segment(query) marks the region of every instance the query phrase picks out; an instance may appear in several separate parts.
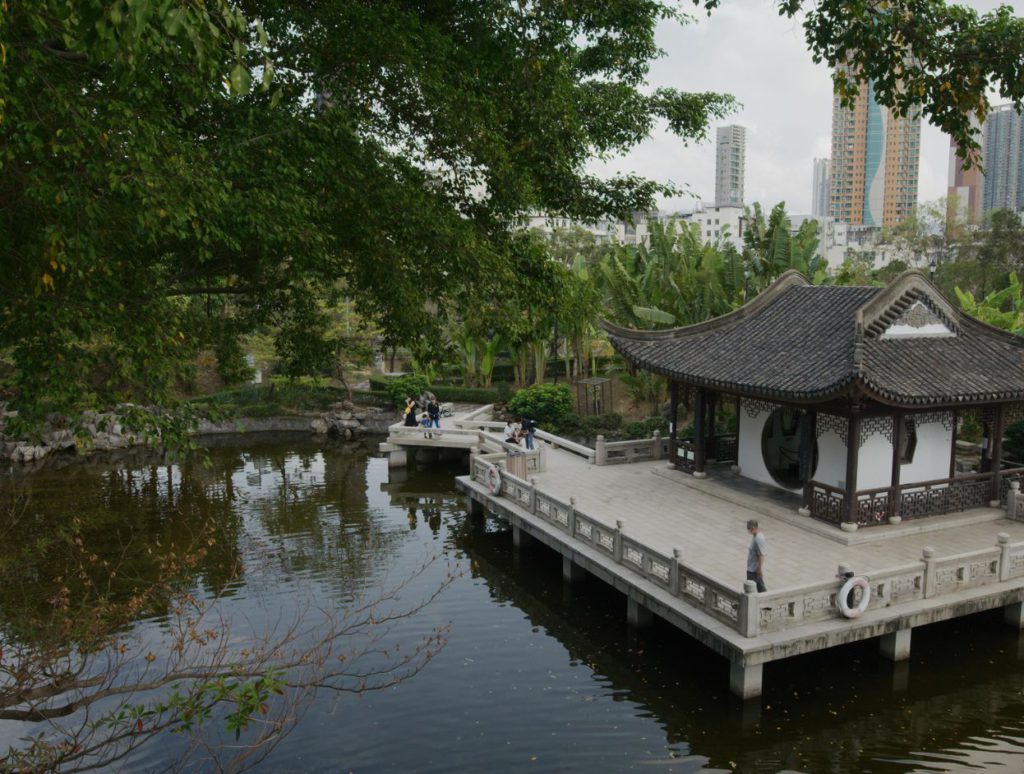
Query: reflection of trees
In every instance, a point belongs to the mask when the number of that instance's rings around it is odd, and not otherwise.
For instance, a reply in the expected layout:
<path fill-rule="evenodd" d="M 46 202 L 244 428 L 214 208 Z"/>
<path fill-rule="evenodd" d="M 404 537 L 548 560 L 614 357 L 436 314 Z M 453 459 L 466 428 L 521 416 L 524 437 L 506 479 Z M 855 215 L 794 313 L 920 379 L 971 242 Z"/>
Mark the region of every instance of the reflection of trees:
<path fill-rule="evenodd" d="M 217 592 L 238 575 L 239 561 L 237 550 L 239 522 L 225 477 L 193 461 L 180 466 L 166 464 L 154 453 L 131 455 L 130 464 L 59 464 L 41 469 L 24 478 L 13 472 L 0 488 L 0 539 L 5 547 L 0 565 L 0 627 L 10 635 L 33 637 L 49 626 L 58 596 L 83 609 L 102 596 L 108 606 L 124 603 L 136 595 L 138 587 L 154 583 L 173 564 L 187 575 L 180 580 L 191 585 L 200 583 Z M 164 603 L 155 597 L 137 613 L 162 614 Z M 202 552 L 191 551 L 187 567 L 181 564 L 184 554 L 202 538 Z"/>
<path fill-rule="evenodd" d="M 728 663 L 659 619 L 653 628 L 631 634 L 626 626 L 624 597 L 592 577 L 579 587 L 562 584 L 560 556 L 542 549 L 525 551 L 515 560 L 508 533 L 476 529 L 468 520 L 454 531 L 454 547 L 468 556 L 474 576 L 483 578 L 494 601 L 515 606 L 530 622 L 562 643 L 570 659 L 587 664 L 615 699 L 637 703 L 636 714 L 649 714 L 664 728 L 667 744 L 709 761 L 709 765 L 744 771 L 802 770 L 807 771 L 907 771 L 909 762 L 930 760 L 917 751 L 927 751 L 934 761 L 978 766 L 987 761 L 1016 769 L 1024 752 L 1024 666 L 1019 662 L 1017 633 L 1007 630 L 996 615 L 974 617 L 915 630 L 914 659 L 910 666 L 907 688 L 894 691 L 893 665 L 880 657 L 875 640 L 768 664 L 760 710 L 753 713 L 727 691 Z"/>
<path fill-rule="evenodd" d="M 2 770 L 85 769 L 107 766 L 167 729 L 185 732 L 185 742 L 202 748 L 218 766 L 233 768 L 259 760 L 291 728 L 317 690 L 362 693 L 396 685 L 421 670 L 445 642 L 446 627 L 435 627 L 399 643 L 392 629 L 421 610 L 454 579 L 450 573 L 424 592 L 420 601 L 408 601 L 410 586 L 429 564 L 405 573 L 406 579 L 378 589 L 373 555 L 357 559 L 358 576 L 339 567 L 339 547 L 359 551 L 342 520 L 337 524 L 323 517 L 325 510 L 352 512 L 366 534 L 386 535 L 365 505 L 365 453 L 315 451 L 311 445 L 296 452 L 213 449 L 208 468 L 194 461 L 168 466 L 155 456 L 114 465 L 62 465 L 43 469 L 13 485 L 0 487 L 0 514 L 8 551 L 0 559 L 2 648 L 0 652 L 0 733 L 13 743 L 0 760 Z M 313 564 L 328 581 L 342 575 L 348 593 L 356 580 L 376 589 L 339 609 L 296 594 L 270 618 L 251 621 L 244 611 L 245 598 L 259 597 L 256 568 L 263 559 L 248 540 L 255 525 L 280 543 L 280 563 L 294 567 L 289 551 L 296 545 L 330 553 Z M 221 602 L 234 591 L 243 560 L 255 568 L 238 614 Z M 258 518 L 242 523 L 256 506 Z M 158 613 L 156 623 L 138 620 Z M 260 519 L 266 508 L 278 513 Z"/>
<path fill-rule="evenodd" d="M 251 531 L 262 533 L 260 538 L 277 547 L 272 558 L 288 573 L 311 575 L 325 579 L 346 594 L 374 575 L 373 568 L 388 556 L 395 541 L 401 539 L 399 531 L 384 529 L 382 519 L 369 508 L 366 493 L 366 470 L 368 459 L 365 447 L 351 444 L 325 445 L 305 441 L 283 446 L 250 446 L 239 460 L 233 476 L 236 493 L 245 500 Z"/>

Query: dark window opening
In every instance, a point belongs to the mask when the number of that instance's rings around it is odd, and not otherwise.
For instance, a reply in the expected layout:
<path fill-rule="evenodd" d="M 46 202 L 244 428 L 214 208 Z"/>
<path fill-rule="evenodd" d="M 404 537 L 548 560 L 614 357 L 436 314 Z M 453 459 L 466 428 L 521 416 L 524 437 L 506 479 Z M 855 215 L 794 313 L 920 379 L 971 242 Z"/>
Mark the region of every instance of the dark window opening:
<path fill-rule="evenodd" d="M 911 418 L 904 418 L 904 427 L 899 450 L 899 458 L 901 464 L 908 464 L 913 462 L 914 454 L 916 449 L 917 439 L 915 421 Z"/>
<path fill-rule="evenodd" d="M 768 418 L 763 428 L 761 443 L 763 460 L 769 474 L 780 485 L 788 489 L 799 489 L 808 479 L 813 478 L 818 462 L 818 449 L 816 440 L 812 440 L 811 448 L 805 450 L 801 448 L 801 423 L 811 420 L 804 411 L 783 407 L 775 410 Z M 803 454 L 811 456 L 807 460 Z"/>

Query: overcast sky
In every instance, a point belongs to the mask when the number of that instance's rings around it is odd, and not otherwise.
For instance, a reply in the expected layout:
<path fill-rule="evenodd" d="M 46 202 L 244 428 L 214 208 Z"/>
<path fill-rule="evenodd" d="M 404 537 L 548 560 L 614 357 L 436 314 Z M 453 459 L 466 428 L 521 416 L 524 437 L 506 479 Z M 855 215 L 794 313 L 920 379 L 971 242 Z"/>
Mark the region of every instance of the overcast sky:
<path fill-rule="evenodd" d="M 687 91 L 714 91 L 732 94 L 741 105 L 736 112 L 716 125 L 735 123 L 747 127 L 745 202 L 759 202 L 768 207 L 785 200 L 790 214 L 810 213 L 813 158 L 830 157 L 832 87 L 829 69 L 813 63 L 799 21 L 781 18 L 770 0 L 727 0 L 709 18 L 695 8 L 694 21 L 686 26 L 663 21 L 658 30 L 658 44 L 668 53 L 652 65 L 649 81 L 652 87 L 673 87 Z M 596 167 L 600 171 L 635 172 L 650 178 L 688 186 L 692 193 L 708 203 L 714 201 L 715 133 L 713 126 L 708 141 L 687 146 L 663 129 L 626 156 Z M 923 121 L 918 200 L 931 201 L 946 195 L 949 151 L 949 137 Z M 693 197 L 662 201 L 661 210 L 693 209 Z M 976 0 L 964 4 L 984 12 L 999 5 L 995 0 Z"/>

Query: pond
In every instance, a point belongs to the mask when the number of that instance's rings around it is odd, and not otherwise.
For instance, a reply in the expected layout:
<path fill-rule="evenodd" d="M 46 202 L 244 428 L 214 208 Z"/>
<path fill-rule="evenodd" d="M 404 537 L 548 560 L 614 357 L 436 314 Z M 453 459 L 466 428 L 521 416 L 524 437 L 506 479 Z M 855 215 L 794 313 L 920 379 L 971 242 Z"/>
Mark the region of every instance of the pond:
<path fill-rule="evenodd" d="M 469 518 L 454 485 L 459 463 L 390 471 L 369 445 L 328 445 L 301 437 L 221 439 L 210 451 L 210 463 L 169 464 L 142 452 L 107 461 L 62 460 L 0 478 L 0 517 L 6 516 L 4 543 L 22 551 L 77 519 L 87 553 L 143 579 L 174 545 L 214 524 L 217 537 L 187 569 L 193 592 L 201 599 L 215 598 L 233 647 L 245 647 L 243 632 L 278 632 L 298 619 L 295 641 L 314 640 L 328 622 L 388 589 L 394 594 L 379 611 L 396 616 L 353 634 L 354 649 L 367 650 L 368 635 L 379 638 L 362 663 L 372 670 L 414 651 L 417 643 L 437 637 L 442 645 L 416 673 L 381 690 L 362 693 L 320 690 L 299 704 L 273 747 L 246 760 L 267 771 L 621 770 L 658 768 L 667 771 L 951 771 L 974 767 L 1024 771 L 1024 641 L 993 613 L 915 630 L 911 661 L 895 666 L 880 657 L 872 641 L 766 665 L 762 700 L 744 704 L 728 692 L 728 663 L 662 622 L 639 632 L 626 627 L 624 597 L 593 578 L 571 587 L 561 582 L 561 558 L 539 546 L 514 551 L 510 531 L 501 522 Z M 31 638 L 31 625 L 59 594 L 50 559 L 29 566 L 32 577 L 6 578 L 0 593 L 0 625 L 8 644 Z M 206 769 L 247 735 L 213 734 L 213 751 L 195 747 L 189 735 L 163 733 L 115 763 L 120 770 L 147 771 L 164 768 L 191 749 L 195 768 Z M 145 648 L 160 641 L 175 619 L 167 609 L 149 604 L 127 630 Z M 0 721 L 7 744 L 45 725 Z M 156 653 L 156 667 L 172 656 Z"/>

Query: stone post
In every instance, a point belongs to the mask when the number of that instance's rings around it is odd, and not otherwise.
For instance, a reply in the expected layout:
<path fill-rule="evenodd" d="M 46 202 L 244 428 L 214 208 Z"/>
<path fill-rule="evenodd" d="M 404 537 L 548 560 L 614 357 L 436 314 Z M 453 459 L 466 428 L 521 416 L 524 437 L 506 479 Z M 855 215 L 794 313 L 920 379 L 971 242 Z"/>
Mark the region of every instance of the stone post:
<path fill-rule="evenodd" d="M 759 622 L 758 607 L 756 598 L 757 588 L 755 581 L 747 580 L 744 584 L 744 594 L 741 598 L 738 620 L 741 627 L 741 633 L 747 637 L 756 637 L 759 633 Z"/>
<path fill-rule="evenodd" d="M 547 452 L 547 444 L 542 441 L 536 441 L 537 455 L 537 472 L 540 473 L 546 472 Z"/>
<path fill-rule="evenodd" d="M 762 692 L 763 664 L 744 664 L 741 657 L 735 657 L 730 664 L 730 689 L 734 694 L 743 699 L 758 698 Z"/>
<path fill-rule="evenodd" d="M 673 559 L 670 571 L 670 590 L 673 595 L 677 596 L 680 594 L 681 578 L 682 550 L 680 547 L 673 547 L 672 551 L 673 555 Z"/>
<path fill-rule="evenodd" d="M 607 458 L 607 454 L 605 437 L 602 435 L 598 435 L 596 439 L 595 448 L 595 465 L 602 466 L 606 464 Z"/>
<path fill-rule="evenodd" d="M 1010 544 L 1009 546 L 1010 537 L 1008 533 L 1000 532 L 997 536 L 997 544 L 1000 549 L 999 569 L 998 576 L 1001 582 L 1009 579 L 1010 563 Z"/>
<path fill-rule="evenodd" d="M 530 477 L 529 482 L 531 486 L 530 494 L 529 509 L 532 514 L 537 514 L 537 498 L 536 481 L 535 477 Z"/>
<path fill-rule="evenodd" d="M 904 628 L 888 634 L 884 635 L 880 639 L 880 651 L 883 657 L 895 662 L 908 659 L 910 654 L 911 638 L 912 629 L 908 628 Z"/>
<path fill-rule="evenodd" d="M 924 582 L 924 598 L 928 598 L 932 596 L 934 592 L 935 578 L 935 562 L 934 558 L 935 550 L 932 546 L 927 546 L 923 548 L 922 557 L 925 563 Z"/>
<path fill-rule="evenodd" d="M 1021 502 L 1020 483 L 1018 480 L 1012 480 L 1009 485 L 1009 490 L 1007 494 L 1007 500 L 1006 507 L 1007 517 L 1015 520 L 1019 520 L 1018 511 L 1018 503 Z"/>
<path fill-rule="evenodd" d="M 614 538 L 614 558 L 617 563 L 621 563 L 623 555 L 623 540 L 624 520 L 618 519 L 616 522 L 616 526 Z"/>
<path fill-rule="evenodd" d="M 662 448 L 660 430 L 654 430 L 653 435 L 653 442 L 652 459 L 659 460 L 662 458 Z"/>
<path fill-rule="evenodd" d="M 576 533 L 576 522 L 575 507 L 576 501 L 574 497 L 569 497 L 569 507 L 567 516 L 568 522 L 568 530 L 570 537 L 575 537 Z"/>

